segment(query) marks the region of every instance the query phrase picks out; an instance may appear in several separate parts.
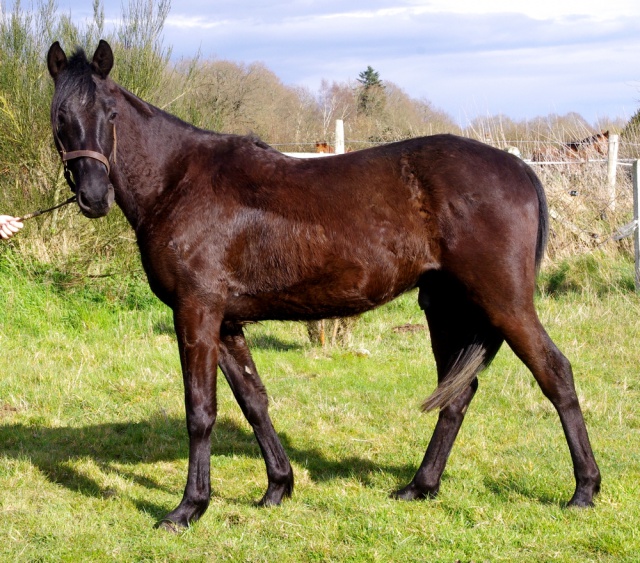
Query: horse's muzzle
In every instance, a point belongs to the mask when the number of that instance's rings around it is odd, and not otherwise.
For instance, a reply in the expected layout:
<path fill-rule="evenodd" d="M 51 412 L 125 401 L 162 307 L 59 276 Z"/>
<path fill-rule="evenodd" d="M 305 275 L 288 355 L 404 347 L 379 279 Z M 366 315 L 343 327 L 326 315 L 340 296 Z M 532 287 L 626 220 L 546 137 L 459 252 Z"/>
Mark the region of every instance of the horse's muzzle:
<path fill-rule="evenodd" d="M 115 198 L 113 186 L 109 183 L 107 190 L 100 197 L 96 197 L 92 194 L 82 189 L 78 190 L 77 195 L 77 203 L 83 215 L 89 219 L 99 218 L 107 215 L 113 205 Z"/>

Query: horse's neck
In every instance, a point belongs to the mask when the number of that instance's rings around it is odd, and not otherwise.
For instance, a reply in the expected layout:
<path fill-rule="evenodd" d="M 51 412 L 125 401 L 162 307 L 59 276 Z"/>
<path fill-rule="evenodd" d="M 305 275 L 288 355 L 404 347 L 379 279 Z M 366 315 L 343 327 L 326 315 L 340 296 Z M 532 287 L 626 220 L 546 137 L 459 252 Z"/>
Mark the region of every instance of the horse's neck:
<path fill-rule="evenodd" d="M 153 209 L 158 198 L 167 189 L 169 180 L 166 176 L 167 170 L 171 169 L 170 163 L 176 160 L 184 143 L 180 140 L 187 134 L 189 127 L 173 120 L 163 112 L 149 106 L 149 114 L 144 114 L 137 108 L 130 104 L 118 118 L 117 129 L 116 180 L 114 184 L 119 205 L 135 230 L 144 219 L 145 214 Z"/>

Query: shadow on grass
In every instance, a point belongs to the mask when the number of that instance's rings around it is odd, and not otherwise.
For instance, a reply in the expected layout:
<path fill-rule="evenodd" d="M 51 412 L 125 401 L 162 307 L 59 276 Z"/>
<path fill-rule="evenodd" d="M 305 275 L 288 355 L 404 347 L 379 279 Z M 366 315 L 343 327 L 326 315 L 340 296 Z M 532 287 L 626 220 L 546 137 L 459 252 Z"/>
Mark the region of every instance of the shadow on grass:
<path fill-rule="evenodd" d="M 188 441 L 184 420 L 159 415 L 146 421 L 133 423 L 112 423 L 73 428 L 48 428 L 22 424 L 0 425 L 0 455 L 18 460 L 28 460 L 42 472 L 51 482 L 87 496 L 102 498 L 109 498 L 117 493 L 112 489 L 102 485 L 82 471 L 82 464 L 75 463 L 84 459 L 94 462 L 104 474 L 113 474 L 149 490 L 159 490 L 176 497 L 175 504 L 180 500 L 174 487 L 167 487 L 152 478 L 142 475 L 136 465 L 188 459 Z M 281 433 L 280 438 L 291 460 L 299 465 L 304 466 L 312 480 L 319 482 L 345 478 L 356 478 L 366 485 L 372 484 L 372 477 L 382 472 L 393 475 L 401 486 L 412 478 L 417 467 L 412 464 L 381 465 L 370 460 L 351 456 L 337 461 L 328 459 L 320 449 L 293 447 L 286 433 Z M 260 451 L 250 427 L 237 425 L 234 421 L 222 419 L 217 422 L 212 435 L 212 456 L 239 456 L 261 458 Z M 513 476 L 505 479 L 485 478 L 485 485 L 493 494 L 505 498 L 515 494 L 546 505 L 564 505 L 555 498 L 528 484 L 522 479 Z M 130 500 L 141 510 L 158 519 L 164 516 L 171 507 L 157 505 L 139 498 Z M 217 471 L 212 465 L 212 476 Z"/>
<path fill-rule="evenodd" d="M 551 506 L 560 506 L 564 508 L 568 505 L 568 501 L 560 501 L 557 497 L 544 492 L 536 488 L 535 484 L 527 483 L 527 475 L 518 476 L 513 475 L 499 478 L 487 477 L 484 480 L 485 485 L 488 490 L 495 495 L 503 499 L 507 500 L 514 495 L 520 497 L 533 500 L 540 504 Z"/>
<path fill-rule="evenodd" d="M 255 335 L 249 334 L 247 337 L 247 341 L 251 349 L 257 349 L 279 351 L 286 351 L 299 350 L 305 347 L 298 343 L 284 340 L 269 334 L 259 334 Z M 171 320 L 161 320 L 153 324 L 153 332 L 158 335 L 167 335 L 175 338 L 175 330 Z"/>
<path fill-rule="evenodd" d="M 19 424 L 0 425 L 0 455 L 18 460 L 27 460 L 39 469 L 51 482 L 87 496 L 106 498 L 116 495 L 114 490 L 103 486 L 82 470 L 81 460 L 92 461 L 103 473 L 115 475 L 150 490 L 159 490 L 175 496 L 176 491 L 151 478 L 141 475 L 138 464 L 166 462 L 188 459 L 188 440 L 184 420 L 160 415 L 146 421 L 131 423 L 112 423 L 73 428 L 52 428 Z M 312 479 L 319 482 L 343 478 L 356 477 L 366 484 L 371 483 L 371 476 L 381 471 L 394 475 L 400 480 L 409 481 L 417 467 L 404 465 L 381 466 L 371 461 L 354 457 L 348 457 L 338 461 L 330 460 L 317 448 L 294 448 L 286 434 L 281 433 L 280 438 L 292 462 L 303 465 Z M 240 426 L 231 420 L 218 419 L 212 435 L 212 456 L 239 456 L 261 458 L 260 450 L 250 428 Z M 164 516 L 168 509 L 136 499 L 137 508 L 157 518 Z M 215 464 L 211 472 L 215 477 Z M 180 500 L 176 494 L 176 504 Z"/>
<path fill-rule="evenodd" d="M 247 343 L 251 349 L 257 349 L 279 351 L 286 351 L 299 350 L 305 347 L 295 342 L 285 341 L 272 335 L 266 334 L 262 334 L 260 335 L 251 335 L 247 336 Z"/>

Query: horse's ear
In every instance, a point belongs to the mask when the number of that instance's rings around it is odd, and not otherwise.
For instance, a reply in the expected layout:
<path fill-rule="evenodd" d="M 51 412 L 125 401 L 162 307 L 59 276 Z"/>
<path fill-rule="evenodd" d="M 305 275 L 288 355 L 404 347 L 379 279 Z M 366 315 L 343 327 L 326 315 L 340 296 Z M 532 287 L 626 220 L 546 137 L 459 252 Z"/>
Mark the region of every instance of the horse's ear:
<path fill-rule="evenodd" d="M 61 71 L 65 69 L 67 65 L 67 58 L 65 53 L 57 40 L 49 49 L 47 57 L 47 63 L 50 74 L 55 81 Z"/>
<path fill-rule="evenodd" d="M 94 54 L 91 65 L 94 71 L 103 79 L 108 76 L 113 66 L 114 60 L 112 49 L 106 41 L 100 40 L 99 44 Z"/>

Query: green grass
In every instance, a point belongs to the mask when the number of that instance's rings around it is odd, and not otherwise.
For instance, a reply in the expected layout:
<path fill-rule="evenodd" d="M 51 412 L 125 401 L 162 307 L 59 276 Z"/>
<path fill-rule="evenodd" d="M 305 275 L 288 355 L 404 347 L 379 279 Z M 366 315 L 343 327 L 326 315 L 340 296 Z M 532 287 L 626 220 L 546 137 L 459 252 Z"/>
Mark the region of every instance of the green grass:
<path fill-rule="evenodd" d="M 438 500 L 410 503 L 389 500 L 388 493 L 412 479 L 435 423 L 435 414 L 421 414 L 419 406 L 435 385 L 435 372 L 426 331 L 394 333 L 395 326 L 425 323 L 413 293 L 364 317 L 356 327 L 353 348 L 324 350 L 310 346 L 302 324 L 266 323 L 247 328 L 255 359 L 271 398 L 270 414 L 294 466 L 296 485 L 294 496 L 279 507 L 264 510 L 253 505 L 267 487 L 264 465 L 254 438 L 222 377 L 219 386 L 219 416 L 212 439 L 212 500 L 207 514 L 189 530 L 176 536 L 152 528 L 155 522 L 180 502 L 187 471 L 187 443 L 182 400 L 182 381 L 169 311 L 153 299 L 139 280 L 71 280 L 43 270 L 24 271 L 5 259 L 0 264 L 0 518 L 4 534 L 0 546 L 1 561 L 517 561 L 636 561 L 640 559 L 640 492 L 638 345 L 640 341 L 640 298 L 617 288 L 607 292 L 558 291 L 537 301 L 542 319 L 555 340 L 573 363 L 579 394 L 603 478 L 603 488 L 594 510 L 563 509 L 574 488 L 570 458 L 558 419 L 522 364 L 505 347 L 485 374 L 447 466 Z"/>

